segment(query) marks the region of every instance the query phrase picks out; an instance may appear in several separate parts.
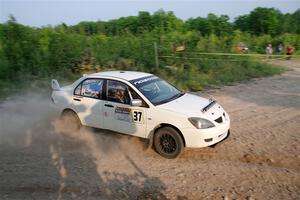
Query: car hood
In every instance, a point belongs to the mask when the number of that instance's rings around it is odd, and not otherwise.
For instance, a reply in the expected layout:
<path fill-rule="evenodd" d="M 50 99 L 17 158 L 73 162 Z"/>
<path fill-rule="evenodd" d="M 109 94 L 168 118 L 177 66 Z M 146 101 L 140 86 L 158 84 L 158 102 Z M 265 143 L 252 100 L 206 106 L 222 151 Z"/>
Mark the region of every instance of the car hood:
<path fill-rule="evenodd" d="M 217 103 L 213 106 L 207 111 L 202 113 L 202 109 L 208 105 L 211 101 L 208 99 L 195 95 L 187 93 L 186 94 L 179 98 L 167 103 L 157 106 L 158 108 L 178 113 L 182 114 L 188 117 L 202 117 L 213 120 L 219 117 L 223 114 L 224 111 L 222 107 L 218 104 Z"/>

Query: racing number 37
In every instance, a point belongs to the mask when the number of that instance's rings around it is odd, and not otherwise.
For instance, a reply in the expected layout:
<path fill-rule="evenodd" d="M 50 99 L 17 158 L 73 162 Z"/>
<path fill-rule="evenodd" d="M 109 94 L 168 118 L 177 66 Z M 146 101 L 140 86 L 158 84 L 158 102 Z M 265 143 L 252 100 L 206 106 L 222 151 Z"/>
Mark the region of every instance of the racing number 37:
<path fill-rule="evenodd" d="M 133 121 L 137 122 L 141 122 L 142 120 L 142 112 L 140 111 L 133 111 Z"/>

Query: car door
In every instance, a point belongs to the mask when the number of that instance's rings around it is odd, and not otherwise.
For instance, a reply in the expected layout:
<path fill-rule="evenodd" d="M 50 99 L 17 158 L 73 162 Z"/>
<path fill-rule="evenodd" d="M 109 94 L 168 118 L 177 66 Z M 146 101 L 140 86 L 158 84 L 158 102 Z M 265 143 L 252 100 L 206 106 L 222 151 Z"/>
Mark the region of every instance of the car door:
<path fill-rule="evenodd" d="M 82 123 L 85 125 L 98 128 L 103 128 L 103 85 L 104 81 L 103 79 L 93 78 L 88 78 L 83 81 L 75 88 L 73 98 L 73 108 L 79 117 Z"/>
<path fill-rule="evenodd" d="M 146 125 L 146 106 L 144 105 L 140 107 L 131 106 L 130 103 L 133 98 L 137 95 L 134 90 L 124 83 L 116 80 L 107 80 L 106 85 L 106 100 L 103 106 L 104 117 L 103 121 L 104 128 L 107 129 L 123 133 L 137 136 L 141 137 L 145 137 Z"/>

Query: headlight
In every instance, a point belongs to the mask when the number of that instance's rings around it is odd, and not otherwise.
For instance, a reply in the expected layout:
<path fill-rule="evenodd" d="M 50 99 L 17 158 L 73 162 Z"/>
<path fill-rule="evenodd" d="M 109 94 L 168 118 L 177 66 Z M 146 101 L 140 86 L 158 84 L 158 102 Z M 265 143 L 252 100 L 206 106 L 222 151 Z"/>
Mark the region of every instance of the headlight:
<path fill-rule="evenodd" d="M 192 117 L 187 119 L 198 129 L 205 129 L 210 128 L 216 126 L 213 123 L 206 119 L 196 117 Z"/>

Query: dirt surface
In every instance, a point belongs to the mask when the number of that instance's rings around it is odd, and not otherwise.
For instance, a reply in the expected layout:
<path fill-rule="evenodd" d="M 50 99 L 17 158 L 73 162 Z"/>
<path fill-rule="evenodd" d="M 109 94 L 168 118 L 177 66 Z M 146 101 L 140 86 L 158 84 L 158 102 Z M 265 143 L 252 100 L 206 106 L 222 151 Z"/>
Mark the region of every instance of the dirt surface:
<path fill-rule="evenodd" d="M 272 77 L 257 79 L 244 83 L 204 92 L 199 95 L 213 97 L 227 110 L 231 118 L 231 137 L 213 148 L 209 147 L 200 149 L 188 149 L 178 159 L 168 160 L 161 157 L 152 150 L 146 150 L 144 143 L 137 138 L 119 134 L 114 134 L 101 130 L 95 130 L 84 128 L 78 133 L 68 134 L 61 134 L 60 125 L 47 97 L 39 95 L 29 95 L 22 97 L 10 99 L 0 104 L 0 199 L 179 199 L 300 199 L 300 61 L 277 61 L 276 63 L 286 66 L 289 70 L 283 74 Z"/>

